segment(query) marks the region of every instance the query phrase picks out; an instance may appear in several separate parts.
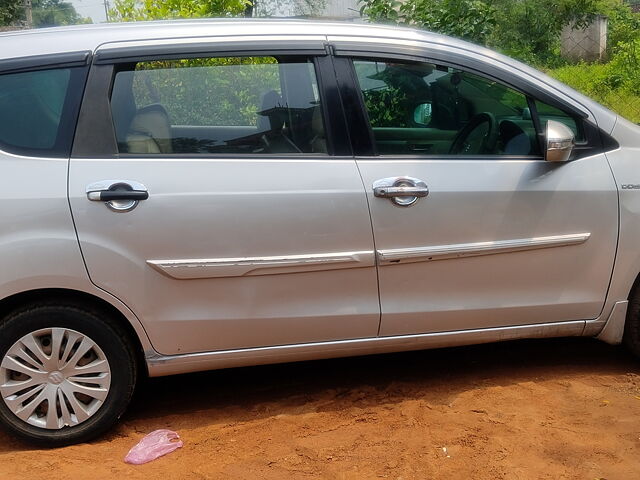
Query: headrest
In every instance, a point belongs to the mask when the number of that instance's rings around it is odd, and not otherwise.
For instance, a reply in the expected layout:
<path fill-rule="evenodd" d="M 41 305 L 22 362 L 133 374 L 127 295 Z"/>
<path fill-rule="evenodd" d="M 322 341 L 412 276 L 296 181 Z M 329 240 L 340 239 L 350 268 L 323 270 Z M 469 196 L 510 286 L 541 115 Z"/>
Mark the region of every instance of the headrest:
<path fill-rule="evenodd" d="M 150 137 L 156 142 L 161 153 L 172 153 L 171 130 L 168 114 L 163 106 L 158 104 L 154 104 L 145 107 L 138 110 L 132 121 L 130 128 L 130 133 L 146 135 Z"/>

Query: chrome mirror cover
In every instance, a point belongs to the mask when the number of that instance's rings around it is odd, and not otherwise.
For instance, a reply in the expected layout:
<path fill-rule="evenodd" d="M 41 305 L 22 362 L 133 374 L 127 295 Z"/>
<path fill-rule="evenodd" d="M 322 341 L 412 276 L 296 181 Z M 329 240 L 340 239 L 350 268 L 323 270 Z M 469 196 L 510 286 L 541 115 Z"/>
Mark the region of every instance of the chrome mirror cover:
<path fill-rule="evenodd" d="M 568 161 L 575 145 L 575 136 L 572 130 L 562 123 L 552 120 L 548 120 L 546 127 L 545 138 L 545 160 L 551 162 L 564 162 Z"/>

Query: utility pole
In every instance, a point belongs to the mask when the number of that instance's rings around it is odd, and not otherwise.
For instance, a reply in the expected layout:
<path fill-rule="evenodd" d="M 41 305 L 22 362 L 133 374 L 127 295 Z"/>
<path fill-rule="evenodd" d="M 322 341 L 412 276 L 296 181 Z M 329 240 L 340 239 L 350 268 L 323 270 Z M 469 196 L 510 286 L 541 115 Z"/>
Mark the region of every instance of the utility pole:
<path fill-rule="evenodd" d="M 109 22 L 109 4 L 108 0 L 104 0 L 103 2 L 105 11 L 105 16 L 106 22 Z"/>
<path fill-rule="evenodd" d="M 32 0 L 25 0 L 25 19 L 27 28 L 33 28 L 33 24 L 32 5 Z"/>

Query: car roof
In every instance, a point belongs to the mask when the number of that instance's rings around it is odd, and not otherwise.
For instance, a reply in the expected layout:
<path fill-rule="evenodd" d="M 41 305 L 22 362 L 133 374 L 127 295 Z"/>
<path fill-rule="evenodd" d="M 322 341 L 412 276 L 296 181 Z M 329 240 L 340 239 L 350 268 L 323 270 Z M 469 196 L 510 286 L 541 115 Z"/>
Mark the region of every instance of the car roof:
<path fill-rule="evenodd" d="M 369 23 L 286 19 L 218 18 L 143 22 L 109 23 L 37 29 L 0 33 L 0 61 L 33 56 L 83 51 L 95 51 L 105 44 L 110 47 L 140 42 L 191 39 L 207 37 L 212 40 L 248 36 L 258 39 L 262 36 L 298 39 L 303 36 L 332 41 L 336 39 L 371 44 L 375 52 L 375 45 L 383 43 L 431 45 L 438 48 L 455 49 L 467 54 L 482 57 L 487 63 L 500 64 L 516 70 L 563 95 L 567 94 L 589 111 L 604 130 L 610 133 L 618 116 L 596 102 L 538 71 L 513 59 L 481 46 L 451 37 L 422 30 Z"/>
<path fill-rule="evenodd" d="M 356 36 L 377 39 L 389 38 L 398 40 L 444 42 L 450 45 L 464 45 L 466 42 L 434 33 L 411 29 L 372 24 L 348 22 L 302 20 L 298 19 L 236 19 L 203 19 L 118 23 L 109 23 L 37 29 L 0 33 L 0 60 L 33 55 L 53 54 L 72 51 L 95 50 L 100 46 L 107 43 L 174 39 L 178 40 L 193 37 L 255 36 L 270 35 Z"/>

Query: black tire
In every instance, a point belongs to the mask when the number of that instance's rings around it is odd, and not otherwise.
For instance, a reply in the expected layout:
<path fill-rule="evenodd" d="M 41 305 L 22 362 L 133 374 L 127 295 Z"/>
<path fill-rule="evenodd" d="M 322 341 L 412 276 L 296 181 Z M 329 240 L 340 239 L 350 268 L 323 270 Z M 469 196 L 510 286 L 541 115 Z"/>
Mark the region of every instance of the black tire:
<path fill-rule="evenodd" d="M 103 402 L 89 418 L 76 425 L 63 427 L 59 429 L 48 429 L 32 425 L 16 416 L 5 402 L 4 398 L 0 398 L 0 424 L 11 433 L 31 443 L 48 447 L 55 447 L 88 441 L 104 433 L 114 425 L 127 408 L 133 393 L 137 378 L 136 357 L 127 335 L 101 311 L 77 305 L 64 305 L 47 303 L 32 306 L 12 313 L 5 318 L 0 326 L 0 358 L 3 362 L 9 349 L 24 336 L 41 329 L 64 328 L 76 331 L 88 337 L 101 349 L 109 364 L 111 380 L 108 393 Z"/>
<path fill-rule="evenodd" d="M 623 337 L 623 343 L 627 349 L 635 355 L 640 357 L 640 285 L 635 285 L 629 299 Z"/>

